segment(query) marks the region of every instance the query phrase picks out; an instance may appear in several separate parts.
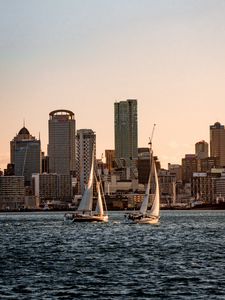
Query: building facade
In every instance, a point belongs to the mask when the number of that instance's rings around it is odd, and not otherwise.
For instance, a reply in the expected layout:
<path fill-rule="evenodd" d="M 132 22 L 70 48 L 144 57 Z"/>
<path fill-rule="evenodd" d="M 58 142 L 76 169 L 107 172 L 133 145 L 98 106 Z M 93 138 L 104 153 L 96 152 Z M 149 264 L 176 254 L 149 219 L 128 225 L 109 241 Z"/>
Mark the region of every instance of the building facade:
<path fill-rule="evenodd" d="M 79 194 L 83 194 L 86 185 L 88 181 L 91 168 L 92 158 L 93 148 L 94 150 L 94 159 L 96 159 L 96 135 L 92 129 L 81 129 L 77 131 L 76 140 L 76 173 L 78 185 L 78 192 Z"/>
<path fill-rule="evenodd" d="M 219 168 L 220 166 L 220 164 L 219 157 L 209 157 L 202 159 L 198 161 L 198 172 L 210 172 L 212 168 Z"/>
<path fill-rule="evenodd" d="M 225 197 L 225 178 L 224 169 L 215 169 L 210 172 L 207 172 L 193 173 L 192 184 L 191 191 L 192 189 L 192 195 L 195 199 L 205 202 L 203 203 L 214 204 L 217 202 L 217 198 L 220 197 Z"/>
<path fill-rule="evenodd" d="M 138 182 L 141 184 L 147 184 L 150 170 L 150 155 L 149 148 L 138 148 L 138 165 L 137 163 L 138 169 Z"/>
<path fill-rule="evenodd" d="M 106 167 L 111 175 L 112 171 L 115 167 L 115 150 L 105 150 L 106 166 Z"/>
<path fill-rule="evenodd" d="M 71 175 L 61 174 L 52 173 L 46 174 L 48 173 L 44 173 L 42 174 L 34 174 L 32 175 L 33 181 L 33 191 L 34 195 L 40 199 L 40 202 L 50 201 L 54 200 L 66 202 L 71 202 L 72 198 L 72 177 Z"/>
<path fill-rule="evenodd" d="M 10 142 L 11 163 L 14 164 L 14 174 L 17 176 L 24 176 L 24 182 L 27 187 L 31 184 L 31 178 L 33 173 L 41 172 L 41 145 L 40 140 L 38 140 L 30 134 L 28 130 L 24 126 L 19 132 L 17 136 Z"/>
<path fill-rule="evenodd" d="M 182 179 L 183 183 L 191 183 L 192 177 L 194 172 L 197 172 L 197 163 L 198 161 L 195 154 L 187 154 L 186 153 L 185 158 L 182 159 Z"/>
<path fill-rule="evenodd" d="M 210 126 L 210 156 L 213 157 L 218 157 L 219 159 L 220 168 L 225 166 L 225 130 L 224 125 L 222 125 L 218 122 L 214 123 L 216 124 Z"/>
<path fill-rule="evenodd" d="M 133 165 L 133 160 L 137 160 L 138 156 L 138 133 L 137 128 L 138 130 L 137 117 L 137 100 L 127 100 L 114 103 L 114 108 L 115 142 L 115 160 L 119 168 L 121 164 L 129 167 Z"/>
<path fill-rule="evenodd" d="M 49 158 L 49 173 L 66 174 L 75 174 L 75 124 L 74 113 L 68 110 L 56 110 L 51 112 L 50 111 L 48 124 L 49 134 L 48 154 Z"/>
<path fill-rule="evenodd" d="M 0 209 L 3 210 L 16 210 L 22 208 L 23 208 L 25 199 L 25 197 L 24 176 L 0 176 Z"/>
<path fill-rule="evenodd" d="M 197 142 L 195 145 L 195 154 L 197 159 L 204 159 L 208 157 L 209 156 L 208 153 L 208 143 L 205 141 L 204 140 Z"/>

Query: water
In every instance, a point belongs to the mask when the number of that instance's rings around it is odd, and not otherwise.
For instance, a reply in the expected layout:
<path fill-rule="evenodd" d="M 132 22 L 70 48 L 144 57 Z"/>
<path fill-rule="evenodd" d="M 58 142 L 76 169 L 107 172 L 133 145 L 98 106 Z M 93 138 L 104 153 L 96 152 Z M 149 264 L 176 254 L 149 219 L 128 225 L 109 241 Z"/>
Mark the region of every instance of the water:
<path fill-rule="evenodd" d="M 0 299 L 128 299 L 225 299 L 225 211 L 163 211 L 160 225 L 126 225 L 121 223 L 123 216 L 122 212 L 110 212 L 110 222 L 106 224 L 79 223 L 67 225 L 63 223 L 63 213 L 36 213 L 0 214 Z"/>

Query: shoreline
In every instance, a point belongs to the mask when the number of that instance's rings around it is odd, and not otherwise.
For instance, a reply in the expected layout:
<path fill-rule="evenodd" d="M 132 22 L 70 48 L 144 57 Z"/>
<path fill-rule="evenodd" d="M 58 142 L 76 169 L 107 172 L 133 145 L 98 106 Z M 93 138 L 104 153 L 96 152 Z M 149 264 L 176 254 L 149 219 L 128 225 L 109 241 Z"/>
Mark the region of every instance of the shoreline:
<path fill-rule="evenodd" d="M 164 207 L 160 209 L 161 211 L 166 210 L 180 210 L 184 211 L 189 210 L 193 211 L 196 210 L 225 210 L 225 203 L 220 203 L 222 204 L 213 204 L 197 205 L 194 207 Z M 66 212 L 75 211 L 75 209 L 50 209 L 46 210 L 40 209 L 20 209 L 15 210 L 0 210 L 0 213 L 20 213 L 28 212 L 26 213 L 33 212 L 38 212 L 42 213 L 49 212 Z M 110 209 L 107 211 L 118 211 L 125 212 L 134 211 L 134 209 Z M 135 210 L 138 211 L 138 209 Z"/>

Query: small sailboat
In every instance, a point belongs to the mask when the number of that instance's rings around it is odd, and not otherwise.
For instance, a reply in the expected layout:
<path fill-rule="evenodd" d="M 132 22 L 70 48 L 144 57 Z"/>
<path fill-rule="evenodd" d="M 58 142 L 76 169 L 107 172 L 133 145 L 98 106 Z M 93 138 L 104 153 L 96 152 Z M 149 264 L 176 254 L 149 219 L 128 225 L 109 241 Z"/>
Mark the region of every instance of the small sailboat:
<path fill-rule="evenodd" d="M 92 163 L 88 182 L 87 187 L 86 187 L 80 203 L 78 209 L 73 213 L 66 213 L 64 216 L 64 221 L 81 222 L 108 222 L 108 216 L 105 198 L 104 195 L 103 190 L 100 179 L 98 179 L 96 174 L 94 170 L 94 155 L 92 155 Z M 96 182 L 96 183 L 98 198 L 97 196 L 96 208 L 94 212 L 93 210 L 93 188 L 94 178 Z M 105 212 L 104 210 L 105 207 Z"/>
<path fill-rule="evenodd" d="M 151 141 L 149 142 L 150 146 L 149 150 L 150 154 L 150 171 L 147 185 L 143 201 L 139 211 L 134 213 L 125 214 L 125 222 L 128 223 L 149 224 L 156 224 L 159 222 L 160 216 L 160 201 L 159 184 L 158 175 L 157 173 L 155 161 L 153 157 L 153 153 L 151 145 Z M 152 206 L 150 211 L 148 213 L 148 207 L 150 196 L 150 190 L 151 182 L 153 178 L 153 174 L 154 175 L 155 183 L 155 192 L 153 195 L 153 201 Z"/>

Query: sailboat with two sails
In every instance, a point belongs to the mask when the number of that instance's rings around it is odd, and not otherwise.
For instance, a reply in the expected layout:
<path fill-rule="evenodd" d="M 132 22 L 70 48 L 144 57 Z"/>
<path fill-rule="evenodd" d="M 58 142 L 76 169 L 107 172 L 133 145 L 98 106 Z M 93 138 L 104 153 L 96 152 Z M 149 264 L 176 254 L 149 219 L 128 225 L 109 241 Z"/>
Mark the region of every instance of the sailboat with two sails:
<path fill-rule="evenodd" d="M 149 143 L 150 165 L 150 169 L 147 186 L 145 192 L 144 198 L 143 200 L 139 211 L 127 214 L 125 214 L 125 222 L 128 223 L 149 224 L 158 224 L 160 219 L 160 200 L 159 185 L 159 181 L 157 172 L 156 165 L 153 155 L 152 144 L 151 139 L 152 141 L 152 136 Z M 153 179 L 154 177 L 155 183 L 155 190 L 154 194 L 151 194 L 150 195 L 151 185 Z M 148 211 L 149 201 L 150 203 L 150 196 L 152 195 L 153 197 L 153 202 L 150 211 Z M 154 128 L 153 126 L 153 130 L 154 132 Z"/>
<path fill-rule="evenodd" d="M 100 176 L 97 176 L 96 172 L 94 169 L 94 153 L 92 156 L 92 160 L 91 169 L 90 171 L 88 183 L 86 187 L 83 195 L 77 210 L 73 213 L 67 213 L 63 216 L 65 221 L 78 222 L 108 222 L 108 215 L 107 208 Z M 94 181 L 96 182 L 97 194 L 97 198 L 95 210 L 93 210 L 93 203 L 94 205 L 93 196 L 93 189 Z"/>

